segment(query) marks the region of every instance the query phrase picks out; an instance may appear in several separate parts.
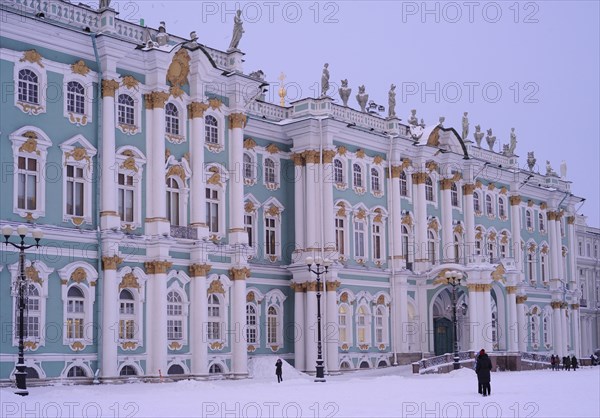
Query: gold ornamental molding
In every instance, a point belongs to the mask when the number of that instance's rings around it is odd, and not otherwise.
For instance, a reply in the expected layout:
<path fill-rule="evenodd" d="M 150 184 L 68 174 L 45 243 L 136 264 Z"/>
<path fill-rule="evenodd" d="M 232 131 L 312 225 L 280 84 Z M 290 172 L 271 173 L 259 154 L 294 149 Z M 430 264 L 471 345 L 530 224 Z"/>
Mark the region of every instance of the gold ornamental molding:
<path fill-rule="evenodd" d="M 560 301 L 552 301 L 550 304 L 550 305 L 552 308 L 553 309 L 560 309 L 562 306 L 562 302 Z"/>
<path fill-rule="evenodd" d="M 308 150 L 303 152 L 303 155 L 306 162 L 306 164 L 318 164 L 319 162 L 319 152 L 315 150 Z"/>
<path fill-rule="evenodd" d="M 160 91 L 154 91 L 144 95 L 145 101 L 145 107 L 147 110 L 160 109 L 164 108 L 166 102 L 169 98 L 169 93 L 164 92 Z"/>
<path fill-rule="evenodd" d="M 508 294 L 515 294 L 517 291 L 517 286 L 506 286 L 507 295 Z"/>
<path fill-rule="evenodd" d="M 580 304 L 571 304 L 571 309 L 576 310 L 574 309 L 578 309 L 580 308 Z"/>
<path fill-rule="evenodd" d="M 516 297 L 516 303 L 518 304 L 522 304 L 526 302 L 527 300 L 527 296 L 525 295 L 520 295 Z"/>
<path fill-rule="evenodd" d="M 42 284 L 42 280 L 39 275 L 39 271 L 33 266 L 32 265 L 25 268 L 25 274 L 26 278 L 41 285 Z"/>
<path fill-rule="evenodd" d="M 413 221 L 410 215 L 408 214 L 407 214 L 402 217 L 401 222 L 402 225 L 412 226 L 413 225 Z"/>
<path fill-rule="evenodd" d="M 296 283 L 292 282 L 290 286 L 294 292 L 298 292 L 303 293 L 301 292 L 306 292 L 306 283 Z"/>
<path fill-rule="evenodd" d="M 412 163 L 412 161 L 408 158 L 404 158 L 400 161 L 402 161 L 401 168 L 404 170 L 408 168 Z"/>
<path fill-rule="evenodd" d="M 103 79 L 102 82 L 102 97 L 115 97 L 115 92 L 119 87 L 119 82 L 115 80 L 109 79 Z"/>
<path fill-rule="evenodd" d="M 346 343 L 344 343 L 340 348 L 344 351 L 348 351 L 349 349 L 349 345 Z"/>
<path fill-rule="evenodd" d="M 345 205 L 343 202 L 339 202 L 338 205 L 339 208 L 336 213 L 336 216 L 341 217 L 345 217 L 347 214 L 346 210 Z"/>
<path fill-rule="evenodd" d="M 489 183 L 488 186 L 488 190 L 491 191 L 495 190 L 496 187 L 494 183 Z"/>
<path fill-rule="evenodd" d="M 295 153 L 291 155 L 291 159 L 292 159 L 295 166 L 303 166 L 304 164 L 304 159 L 302 154 L 300 153 Z"/>
<path fill-rule="evenodd" d="M 127 75 L 122 78 L 122 85 L 127 88 L 129 89 L 138 90 L 139 82 L 134 76 L 130 75 Z"/>
<path fill-rule="evenodd" d="M 566 219 L 568 224 L 571 225 L 575 224 L 575 218 L 576 220 L 575 216 L 568 216 Z"/>
<path fill-rule="evenodd" d="M 37 343 L 33 341 L 25 341 L 24 344 L 24 348 L 27 350 L 35 351 L 38 347 L 38 343 Z"/>
<path fill-rule="evenodd" d="M 75 63 L 71 64 L 71 70 L 73 74 L 78 74 L 84 76 L 86 76 L 90 71 L 89 67 L 87 67 L 87 66 L 83 60 L 80 60 Z"/>
<path fill-rule="evenodd" d="M 319 282 L 318 286 L 316 281 L 309 281 L 311 282 L 306 282 L 306 290 L 312 292 L 321 291 L 323 290 L 323 286 L 322 282 Z"/>
<path fill-rule="evenodd" d="M 441 190 L 450 190 L 453 184 L 454 184 L 454 180 L 451 178 L 449 179 L 442 179 L 440 182 L 440 186 Z"/>
<path fill-rule="evenodd" d="M 384 295 L 380 295 L 377 300 L 376 303 L 376 304 L 381 305 L 385 305 L 385 299 Z"/>
<path fill-rule="evenodd" d="M 499 264 L 496 268 L 491 274 L 492 280 L 496 281 L 500 281 L 505 282 L 504 275 L 507 272 L 502 264 Z"/>
<path fill-rule="evenodd" d="M 170 93 L 176 98 L 180 97 L 185 93 L 180 87 L 188 83 L 187 79 L 190 69 L 189 63 L 191 59 L 186 49 L 181 48 L 175 55 L 167 71 L 166 79 L 171 84 Z"/>
<path fill-rule="evenodd" d="M 527 206 L 529 207 L 533 207 L 534 205 L 534 201 L 530 199 L 530 200 L 527 201 Z"/>
<path fill-rule="evenodd" d="M 135 350 L 137 347 L 138 343 L 133 341 L 126 341 L 121 344 L 121 348 L 124 350 Z"/>
<path fill-rule="evenodd" d="M 509 196 L 509 201 L 511 206 L 516 206 L 520 204 L 522 200 L 520 196 L 519 195 Z"/>
<path fill-rule="evenodd" d="M 439 227 L 439 223 L 438 222 L 435 218 L 428 222 L 428 229 L 431 229 L 435 231 L 438 231 Z"/>
<path fill-rule="evenodd" d="M 246 302 L 254 302 L 256 300 L 255 295 L 256 294 L 252 291 L 251 291 L 247 293 L 246 298 Z"/>
<path fill-rule="evenodd" d="M 30 50 L 24 51 L 22 58 L 20 58 L 19 62 L 23 62 L 27 61 L 28 62 L 37 64 L 42 68 L 44 68 L 44 65 L 42 63 L 42 59 L 43 57 L 34 49 Z"/>
<path fill-rule="evenodd" d="M 412 176 L 413 183 L 417 185 L 422 184 L 424 184 L 429 176 L 428 173 L 424 172 L 420 172 L 416 173 L 413 173 Z"/>
<path fill-rule="evenodd" d="M 430 173 L 437 170 L 439 166 L 438 165 L 435 161 L 430 161 L 426 163 L 426 168 Z"/>
<path fill-rule="evenodd" d="M 474 191 L 475 187 L 475 185 L 473 184 L 464 184 L 463 187 L 463 194 L 466 195 L 472 195 Z"/>
<path fill-rule="evenodd" d="M 122 279 L 119 285 L 119 290 L 121 290 L 127 288 L 136 289 L 140 289 L 140 287 L 139 282 L 137 278 L 133 273 L 129 272 L 129 273 L 125 274 Z"/>
<path fill-rule="evenodd" d="M 464 231 L 462 224 L 458 224 L 454 227 L 453 232 L 457 234 L 462 235 Z"/>
<path fill-rule="evenodd" d="M 188 111 L 190 120 L 191 119 L 197 118 L 201 118 L 203 117 L 205 112 L 209 107 L 209 105 L 201 102 L 193 102 L 188 105 Z"/>
<path fill-rule="evenodd" d="M 479 290 L 478 285 L 473 283 L 470 283 L 466 285 L 466 286 L 469 292 L 478 292 Z M 438 279 L 435 281 L 439 280 L 441 279 Z"/>
<path fill-rule="evenodd" d="M 358 149 L 355 154 L 357 158 L 363 159 L 366 155 L 364 150 L 362 149 Z"/>
<path fill-rule="evenodd" d="M 206 263 L 204 264 L 193 264 L 189 266 L 190 276 L 193 277 L 205 277 L 207 276 L 209 271 L 211 270 L 212 266 Z"/>
<path fill-rule="evenodd" d="M 334 156 L 335 158 L 336 152 L 337 151 L 331 150 L 326 150 L 324 151 L 323 152 L 323 163 L 326 164 L 331 164 L 333 161 Z"/>
<path fill-rule="evenodd" d="M 208 101 L 208 103 L 209 107 L 213 110 L 217 110 L 221 111 L 222 102 L 220 99 L 216 98 L 210 98 Z"/>
<path fill-rule="evenodd" d="M 244 149 L 253 150 L 257 145 L 257 143 L 251 138 L 246 138 L 243 143 L 243 145 Z"/>
<path fill-rule="evenodd" d="M 357 219 L 361 219 L 361 220 L 366 218 L 366 211 L 364 209 L 360 209 L 356 214 L 355 216 Z"/>
<path fill-rule="evenodd" d="M 76 351 L 80 351 L 84 349 L 85 348 L 84 344 L 80 341 L 74 341 L 70 346 L 71 350 Z"/>
<path fill-rule="evenodd" d="M 145 262 L 144 264 L 147 274 L 165 274 L 172 267 L 173 263 L 165 260 L 166 261 L 154 260 L 156 261 Z"/>
<path fill-rule="evenodd" d="M 209 345 L 209 346 L 211 350 L 222 350 L 224 346 L 224 344 L 220 342 L 214 342 Z"/>
<path fill-rule="evenodd" d="M 19 151 L 21 152 L 34 153 L 39 156 L 40 152 L 37 148 L 38 145 L 36 137 L 28 137 L 26 141 L 19 147 Z"/>
<path fill-rule="evenodd" d="M 225 294 L 225 289 L 224 289 L 222 284 L 219 280 L 215 279 L 210 284 L 207 290 L 207 294 L 211 294 L 218 293 Z"/>
<path fill-rule="evenodd" d="M 234 280 L 245 280 L 245 279 L 250 277 L 251 273 L 251 270 L 247 267 L 243 267 L 241 268 L 231 268 L 229 271 L 230 277 Z"/>
<path fill-rule="evenodd" d="M 256 211 L 256 207 L 255 207 L 253 202 L 249 201 L 247 201 L 244 206 L 244 209 L 245 213 L 253 213 Z"/>
<path fill-rule="evenodd" d="M 168 346 L 169 349 L 174 350 L 178 350 L 182 348 L 183 346 L 179 343 L 175 341 L 172 341 Z"/>
<path fill-rule="evenodd" d="M 479 180 L 478 179 L 475 183 L 475 187 L 481 189 L 482 189 L 483 185 L 483 183 Z"/>
<path fill-rule="evenodd" d="M 270 153 L 271 154 L 276 154 L 280 152 L 280 150 L 276 144 L 272 143 L 266 147 L 266 151 Z"/>
<path fill-rule="evenodd" d="M 266 214 L 272 217 L 275 217 L 279 215 L 280 214 L 280 210 L 277 206 L 273 205 L 272 204 L 266 212 Z"/>
<path fill-rule="evenodd" d="M 84 268 L 80 267 L 78 267 L 72 272 L 70 279 L 79 284 L 87 279 L 87 274 Z"/>
<path fill-rule="evenodd" d="M 241 113 L 233 113 L 229 115 L 229 120 L 230 128 L 233 129 L 240 128 L 238 129 L 243 129 L 246 125 L 247 121 L 247 117 L 245 114 Z"/>
<path fill-rule="evenodd" d="M 401 176 L 402 170 L 403 172 L 402 166 L 392 166 L 391 169 L 391 177 L 394 178 L 398 178 Z"/>
<path fill-rule="evenodd" d="M 76 161 L 79 161 L 84 160 L 87 162 L 88 166 L 89 167 L 91 163 L 91 159 L 88 154 L 86 149 L 82 147 L 76 147 L 71 151 L 65 152 L 65 159 L 67 159 L 71 158 Z M 65 164 L 66 166 L 66 161 Z"/>
<path fill-rule="evenodd" d="M 340 146 L 338 147 L 337 148 L 337 153 L 341 156 L 342 156 L 346 155 L 347 151 L 347 148 L 344 146 Z"/>
<path fill-rule="evenodd" d="M 185 182 L 186 178 L 186 174 L 184 169 L 183 166 L 179 165 L 174 165 L 170 166 L 167 172 L 165 177 L 166 179 L 170 177 L 171 176 L 176 176 L 180 178 L 181 180 Z"/>
<path fill-rule="evenodd" d="M 505 195 L 506 195 L 508 191 L 506 187 L 504 185 L 500 190 L 500 194 Z"/>
<path fill-rule="evenodd" d="M 117 255 L 112 255 L 114 256 L 103 256 L 102 259 L 103 266 L 103 270 L 115 270 L 117 269 L 117 265 L 123 262 L 123 258 L 122 258 Z"/>
<path fill-rule="evenodd" d="M 369 344 L 361 344 L 360 346 L 359 344 L 359 349 L 363 351 L 369 350 L 370 347 Z"/>
<path fill-rule="evenodd" d="M 542 202 L 540 205 L 540 209 L 542 210 L 546 210 L 548 206 L 546 202 Z"/>
<path fill-rule="evenodd" d="M 250 352 L 254 352 L 256 349 L 257 348 L 253 345 L 248 345 L 247 347 L 247 351 Z"/>
<path fill-rule="evenodd" d="M 326 291 L 335 291 L 341 286 L 341 282 L 336 280 L 337 281 L 331 281 L 326 283 Z"/>
<path fill-rule="evenodd" d="M 349 297 L 347 292 L 345 292 L 340 295 L 340 301 L 343 303 L 348 303 Z"/>

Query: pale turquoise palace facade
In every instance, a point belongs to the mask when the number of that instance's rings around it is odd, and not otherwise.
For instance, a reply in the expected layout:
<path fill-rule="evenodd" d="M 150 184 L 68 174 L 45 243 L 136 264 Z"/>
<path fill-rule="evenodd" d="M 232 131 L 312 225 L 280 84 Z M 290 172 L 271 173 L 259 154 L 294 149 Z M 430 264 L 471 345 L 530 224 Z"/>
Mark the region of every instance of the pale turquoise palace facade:
<path fill-rule="evenodd" d="M 27 251 L 29 290 L 25 359 L 31 379 L 90 379 L 96 372 L 107 381 L 126 376 L 208 376 L 215 373 L 240 378 L 248 376 L 248 360 L 255 356 L 278 355 L 307 373 L 315 371 L 317 284 L 304 262 L 306 256 L 326 256 L 334 261 L 322 290 L 325 371 L 388 366 L 451 351 L 450 293 L 443 273 L 456 270 L 465 275 L 459 293 L 460 350 L 580 354 L 578 274 L 574 262 L 575 208 L 581 199 L 570 194 L 570 182 L 549 171 L 545 174 L 519 168 L 517 155 L 486 150 L 442 124 L 419 126 L 337 105 L 332 98 L 305 99 L 283 106 L 265 102 L 256 94 L 267 84 L 243 71 L 243 53 L 236 49 L 225 52 L 121 20 L 113 9 L 98 10 L 61 1 L 14 1 L 3 1 L 0 58 L 3 92 L 0 129 L 2 175 L 0 224 L 39 226 L 45 233 L 41 249 Z M 13 380 L 17 351 L 14 283 L 17 279 L 18 254 L 3 244 L 0 248 L 1 382 Z"/>

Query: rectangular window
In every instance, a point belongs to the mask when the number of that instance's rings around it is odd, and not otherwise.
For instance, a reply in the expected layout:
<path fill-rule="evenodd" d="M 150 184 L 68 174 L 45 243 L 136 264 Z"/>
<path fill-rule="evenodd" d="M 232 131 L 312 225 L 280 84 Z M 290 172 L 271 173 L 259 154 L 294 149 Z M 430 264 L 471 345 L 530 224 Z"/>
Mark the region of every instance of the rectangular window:
<path fill-rule="evenodd" d="M 36 199 L 38 176 L 38 163 L 35 158 L 31 158 L 19 156 L 18 159 L 18 192 L 17 205 L 19 209 L 36 210 Z"/>
<path fill-rule="evenodd" d="M 66 181 L 66 212 L 68 215 L 79 216 L 83 216 L 84 212 L 84 188 L 85 182 L 83 172 L 83 168 L 71 165 L 67 165 L 66 170 L 67 174 Z"/>
<path fill-rule="evenodd" d="M 118 173 L 118 208 L 121 221 L 126 222 L 134 222 L 134 180 L 133 176 L 122 173 Z"/>
<path fill-rule="evenodd" d="M 365 241 L 365 227 L 363 222 L 354 222 L 354 247 L 355 257 L 364 257 L 365 255 L 364 245 Z"/>
<path fill-rule="evenodd" d="M 339 254 L 345 254 L 345 246 L 344 242 L 345 238 L 344 223 L 344 219 L 337 218 L 335 219 L 336 237 L 336 250 L 337 250 Z"/>
<path fill-rule="evenodd" d="M 119 323 L 119 338 L 122 339 L 134 339 L 135 337 L 135 324 L 134 320 L 130 319 L 126 320 L 120 320 Z"/>
<path fill-rule="evenodd" d="M 381 233 L 381 226 L 376 224 L 374 224 L 372 228 L 373 230 L 373 252 L 374 250 L 373 257 L 374 259 L 379 260 L 382 258 L 381 249 L 382 240 Z"/>
<path fill-rule="evenodd" d="M 183 325 L 181 320 L 168 320 L 167 323 L 168 340 L 182 340 L 183 338 Z"/>
<path fill-rule="evenodd" d="M 218 233 L 219 231 L 219 191 L 207 188 L 206 191 L 206 223 L 209 228 L 209 232 Z"/>
<path fill-rule="evenodd" d="M 245 228 L 247 232 L 248 236 L 248 244 L 253 247 L 254 238 L 253 223 L 253 219 L 252 215 L 246 215 L 244 216 L 245 224 Z"/>
<path fill-rule="evenodd" d="M 275 218 L 265 218 L 265 251 L 266 255 L 272 256 L 276 255 L 276 237 Z"/>

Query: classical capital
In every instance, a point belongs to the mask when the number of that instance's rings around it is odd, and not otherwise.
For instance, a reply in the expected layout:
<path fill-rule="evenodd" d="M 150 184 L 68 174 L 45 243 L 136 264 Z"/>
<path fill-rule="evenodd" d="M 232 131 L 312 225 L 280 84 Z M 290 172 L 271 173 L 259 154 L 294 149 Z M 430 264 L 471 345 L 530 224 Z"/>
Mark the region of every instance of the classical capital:
<path fill-rule="evenodd" d="M 422 184 L 424 184 L 429 175 L 425 172 L 416 172 L 418 173 L 413 173 L 412 176 L 413 183 L 417 185 Z"/>
<path fill-rule="evenodd" d="M 403 167 L 401 166 L 392 166 L 391 169 L 391 174 L 392 178 L 398 178 L 400 177 L 403 170 Z"/>
<path fill-rule="evenodd" d="M 510 205 L 515 206 L 519 205 L 520 204 L 522 200 L 520 196 L 519 195 L 509 196 Z"/>
<path fill-rule="evenodd" d="M 250 277 L 251 273 L 250 269 L 246 267 L 242 267 L 244 268 L 231 268 L 229 271 L 231 279 L 236 280 L 245 280 L 245 279 Z"/>
<path fill-rule="evenodd" d="M 319 152 L 315 150 L 308 150 L 303 152 L 303 155 L 306 162 L 306 164 L 318 164 L 319 162 Z"/>
<path fill-rule="evenodd" d="M 172 267 L 172 262 L 166 261 L 161 261 L 157 260 L 155 261 L 145 262 L 144 264 L 146 271 L 147 274 L 164 274 L 168 272 L 166 271 Z"/>
<path fill-rule="evenodd" d="M 145 95 L 145 106 L 147 110 L 150 110 L 158 108 L 164 108 L 165 104 L 169 97 L 169 93 L 159 91 L 155 91 Z"/>
<path fill-rule="evenodd" d="M 304 159 L 301 153 L 295 153 L 291 155 L 291 159 L 292 159 L 295 166 L 303 166 L 304 164 Z"/>
<path fill-rule="evenodd" d="M 506 290 L 508 294 L 515 294 L 517 290 L 517 287 L 515 286 L 506 286 Z"/>
<path fill-rule="evenodd" d="M 516 303 L 518 304 L 522 304 L 526 302 L 527 301 L 527 297 L 526 295 L 516 296 Z"/>
<path fill-rule="evenodd" d="M 104 270 L 115 270 L 117 269 L 117 265 L 123 262 L 123 258 L 122 258 L 117 255 L 112 255 L 114 256 L 104 256 L 102 257 L 103 267 Z"/>
<path fill-rule="evenodd" d="M 326 291 L 335 291 L 341 286 L 341 282 L 336 280 L 336 281 L 327 282 L 326 285 Z"/>
<path fill-rule="evenodd" d="M 233 113 L 229 115 L 229 121 L 231 130 L 232 129 L 238 128 L 243 129 L 245 126 L 247 122 L 247 117 L 245 114 L 241 113 Z"/>
<path fill-rule="evenodd" d="M 571 304 L 571 309 L 576 310 L 574 309 L 579 309 L 580 307 L 580 305 L 578 304 Z"/>
<path fill-rule="evenodd" d="M 557 213 L 553 211 L 548 211 L 547 214 L 548 221 L 555 221 L 557 218 Z"/>
<path fill-rule="evenodd" d="M 212 267 L 211 265 L 204 263 L 206 264 L 193 264 L 189 266 L 189 269 L 191 277 L 206 277 L 211 269 Z"/>
<path fill-rule="evenodd" d="M 568 216 L 566 219 L 568 224 L 570 225 L 574 225 L 575 224 L 575 220 L 576 220 L 575 216 Z"/>
<path fill-rule="evenodd" d="M 454 180 L 452 179 L 442 179 L 440 182 L 440 186 L 441 190 L 450 190 L 453 184 L 454 184 Z"/>
<path fill-rule="evenodd" d="M 475 187 L 475 185 L 473 184 L 464 184 L 463 187 L 463 194 L 466 195 L 472 195 L 474 191 Z"/>
<path fill-rule="evenodd" d="M 189 118 L 192 119 L 196 118 L 200 118 L 204 116 L 204 112 L 208 109 L 209 105 L 201 102 L 193 102 L 189 104 L 188 105 L 188 110 Z"/>
<path fill-rule="evenodd" d="M 552 301 L 550 304 L 550 305 L 552 308 L 553 309 L 560 309 L 562 306 L 562 302 L 560 301 Z"/>
<path fill-rule="evenodd" d="M 119 82 L 109 79 L 106 79 L 102 80 L 102 97 L 113 97 L 113 99 L 115 95 L 115 91 L 119 88 Z"/>
<path fill-rule="evenodd" d="M 296 292 L 297 292 L 301 293 L 306 291 L 306 284 L 304 283 L 291 283 L 291 288 Z"/>
<path fill-rule="evenodd" d="M 318 286 L 316 281 L 309 281 L 311 282 L 306 282 L 306 290 L 309 291 L 314 291 L 314 292 L 323 290 L 323 287 L 322 282 L 319 282 Z"/>
<path fill-rule="evenodd" d="M 323 163 L 328 164 L 332 163 L 333 161 L 334 156 L 338 153 L 337 152 L 333 150 L 324 150 L 323 153 Z"/>

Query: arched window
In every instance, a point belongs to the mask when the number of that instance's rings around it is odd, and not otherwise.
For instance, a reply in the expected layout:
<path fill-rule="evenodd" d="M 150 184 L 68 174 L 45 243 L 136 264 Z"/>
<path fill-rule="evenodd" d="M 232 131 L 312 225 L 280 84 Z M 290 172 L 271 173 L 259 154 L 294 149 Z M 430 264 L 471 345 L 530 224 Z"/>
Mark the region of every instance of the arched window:
<path fill-rule="evenodd" d="M 222 369 L 221 365 L 214 363 L 209 367 L 209 374 L 219 374 L 223 373 L 223 369 Z"/>
<path fill-rule="evenodd" d="M 368 313 L 367 309 L 363 304 L 358 308 L 356 321 L 357 327 L 357 340 L 358 344 L 364 344 L 369 343 L 368 326 L 367 313 Z"/>
<path fill-rule="evenodd" d="M 67 111 L 77 114 L 85 114 L 85 90 L 83 86 L 78 82 L 74 81 L 67 82 Z"/>
<path fill-rule="evenodd" d="M 209 231 L 213 233 L 220 233 L 219 226 L 220 194 L 219 190 L 213 187 L 208 187 L 205 189 L 206 205 L 206 223 L 209 228 Z"/>
<path fill-rule="evenodd" d="M 254 215 L 250 213 L 245 213 L 244 218 L 244 223 L 245 229 L 247 233 L 248 239 L 248 245 L 252 247 L 254 246 L 255 240 Z"/>
<path fill-rule="evenodd" d="M 481 206 L 480 197 L 478 192 L 474 192 L 473 195 L 473 201 L 474 211 L 477 212 L 481 212 Z"/>
<path fill-rule="evenodd" d="M 218 144 L 219 140 L 218 135 L 218 122 L 215 117 L 211 115 L 207 115 L 205 118 L 205 142 L 211 144 Z"/>
<path fill-rule="evenodd" d="M 383 252 L 383 237 L 382 233 L 383 225 L 377 222 L 372 223 L 372 234 L 373 256 L 373 260 L 380 260 L 384 257 Z"/>
<path fill-rule="evenodd" d="M 540 275 L 543 282 L 547 282 L 548 280 L 548 259 L 547 254 L 546 254 L 542 252 L 540 255 Z"/>
<path fill-rule="evenodd" d="M 457 183 L 452 183 L 451 188 L 450 186 L 451 200 L 451 204 L 453 207 L 457 207 L 459 206 L 458 199 L 458 188 L 456 184 Z"/>
<path fill-rule="evenodd" d="M 277 256 L 278 251 L 277 250 L 277 232 L 276 219 L 270 215 L 265 218 L 265 255 L 274 257 Z"/>
<path fill-rule="evenodd" d="M 526 210 L 526 227 L 527 229 L 532 230 L 533 228 L 533 224 L 532 213 L 530 210 Z"/>
<path fill-rule="evenodd" d="M 126 222 L 134 222 L 134 215 L 136 210 L 134 197 L 136 192 L 135 183 L 135 179 L 133 174 L 123 173 L 119 172 L 118 176 L 117 192 L 118 194 L 118 208 L 121 221 Z"/>
<path fill-rule="evenodd" d="M 377 306 L 375 313 L 375 331 L 376 341 L 375 341 L 377 345 L 385 343 L 384 334 L 384 318 L 385 320 L 384 307 L 382 306 Z"/>
<path fill-rule="evenodd" d="M 494 214 L 493 207 L 493 203 L 491 195 L 487 194 L 485 198 L 486 204 L 486 215 L 489 216 L 493 216 Z"/>
<path fill-rule="evenodd" d="M 343 164 L 339 159 L 335 159 L 334 162 L 334 182 L 339 184 L 343 184 L 344 182 L 343 169 Z"/>
<path fill-rule="evenodd" d="M 405 258 L 405 259 L 408 263 L 409 259 L 409 239 L 408 228 L 402 224 L 401 229 L 401 235 L 402 249 L 402 253 Z"/>
<path fill-rule="evenodd" d="M 358 219 L 354 221 L 354 257 L 365 257 L 365 223 Z"/>
<path fill-rule="evenodd" d="M 210 341 L 221 340 L 221 308 L 219 298 L 214 294 L 210 294 L 208 297 L 208 338 Z"/>
<path fill-rule="evenodd" d="M 543 320 L 543 331 L 542 329 L 543 337 L 543 342 L 546 346 L 550 344 L 550 340 L 549 336 L 550 336 L 549 332 L 550 328 L 550 320 L 548 315 L 544 315 Z"/>
<path fill-rule="evenodd" d="M 254 305 L 250 303 L 246 305 L 246 326 L 247 324 L 246 333 L 246 340 L 248 344 L 257 344 L 257 316 L 256 309 Z"/>
<path fill-rule="evenodd" d="M 183 301 L 181 295 L 174 291 L 170 291 L 167 296 L 167 339 L 170 341 L 176 341 L 183 340 L 183 323 L 185 319 L 183 315 Z"/>
<path fill-rule="evenodd" d="M 69 369 L 67 373 L 67 377 L 87 377 L 87 375 L 85 371 L 82 367 L 78 366 L 74 366 Z"/>
<path fill-rule="evenodd" d="M 408 196 L 408 186 L 407 177 L 405 171 L 401 171 L 399 178 L 400 190 L 400 195 L 405 197 Z"/>
<path fill-rule="evenodd" d="M 179 118 L 179 111 L 177 107 L 172 103 L 167 103 L 165 107 L 165 129 L 167 134 L 180 135 Z"/>
<path fill-rule="evenodd" d="M 129 365 L 125 365 L 121 370 L 120 372 L 120 376 L 135 376 L 137 375 L 137 371 L 134 367 Z"/>
<path fill-rule="evenodd" d="M 454 262 L 456 263 L 460 263 L 460 243 L 459 236 L 455 234 L 454 237 Z"/>
<path fill-rule="evenodd" d="M 278 327 L 278 317 L 277 308 L 273 306 L 269 306 L 267 313 L 267 344 L 277 344 L 279 341 L 278 334 L 279 336 Z"/>
<path fill-rule="evenodd" d="M 276 178 L 275 163 L 272 159 L 268 158 L 267 157 L 264 161 L 265 177 L 265 182 L 268 183 L 276 183 Z"/>
<path fill-rule="evenodd" d="M 535 344 L 539 344 L 539 318 L 536 307 L 531 311 L 530 318 L 530 340 L 532 345 Z"/>
<path fill-rule="evenodd" d="M 346 230 L 345 232 L 346 219 L 342 217 L 337 216 L 335 219 L 336 243 L 336 251 L 341 255 L 346 254 L 345 250 L 345 246 Z"/>
<path fill-rule="evenodd" d="M 252 158 L 248 153 L 244 153 L 243 158 L 243 167 L 244 179 L 249 180 L 253 179 L 254 177 L 253 163 Z"/>
<path fill-rule="evenodd" d="M 538 216 L 538 225 L 540 233 L 545 231 L 545 226 L 544 215 L 541 213 L 539 213 Z"/>
<path fill-rule="evenodd" d="M 362 168 L 360 165 L 355 163 L 354 165 L 353 163 L 353 175 L 354 187 L 363 187 Z"/>
<path fill-rule="evenodd" d="M 349 343 L 349 337 L 348 328 L 349 322 L 347 317 L 349 312 L 347 305 L 343 304 L 338 307 L 338 318 L 339 340 L 340 343 Z"/>
<path fill-rule="evenodd" d="M 28 69 L 24 69 L 19 71 L 18 76 L 18 101 L 34 104 L 39 104 L 39 81 L 38 77 L 36 73 Z"/>
<path fill-rule="evenodd" d="M 527 268 L 529 279 L 531 282 L 535 282 L 536 280 L 534 273 L 534 257 L 532 253 L 528 253 L 527 256 Z"/>
<path fill-rule="evenodd" d="M 35 339 L 40 338 L 41 305 L 40 292 L 34 284 L 30 283 L 27 287 L 26 294 L 26 300 L 25 304 L 27 313 L 24 317 L 24 325 L 25 337 L 28 339 Z M 19 303 L 18 297 L 16 297 L 15 309 L 16 329 L 18 330 L 20 326 Z M 14 335 L 19 335 L 16 331 Z"/>
<path fill-rule="evenodd" d="M 502 197 L 501 196 L 498 200 L 498 203 L 499 217 L 504 218 L 506 217 L 506 203 L 504 198 Z"/>
<path fill-rule="evenodd" d="M 429 175 L 425 181 L 425 196 L 427 201 L 434 201 L 434 196 L 433 183 L 430 176 L 429 178 Z"/>
<path fill-rule="evenodd" d="M 167 209 L 167 216 L 169 220 L 172 225 L 180 225 L 180 216 L 179 205 L 180 193 L 179 184 L 177 180 L 173 177 L 169 177 L 166 182 L 166 191 L 167 195 L 166 199 Z"/>
<path fill-rule="evenodd" d="M 135 125 L 135 104 L 134 99 L 130 96 L 126 94 L 120 94 L 118 97 L 118 120 L 119 124 L 128 125 Z"/>
<path fill-rule="evenodd" d="M 372 192 L 380 192 L 380 181 L 379 172 L 376 168 L 372 168 L 371 171 L 371 186 Z"/>
<path fill-rule="evenodd" d="M 66 320 L 67 330 L 67 339 L 80 339 L 84 338 L 83 330 L 84 328 L 84 310 L 85 298 L 81 289 L 76 286 L 69 287 L 67 294 L 67 316 Z"/>
<path fill-rule="evenodd" d="M 131 292 L 124 288 L 120 293 L 119 300 L 120 298 L 120 309 L 119 332 L 119 339 L 135 339 L 135 300 Z"/>
<path fill-rule="evenodd" d="M 428 255 L 429 261 L 433 264 L 435 264 L 436 260 L 436 243 L 434 231 L 428 230 Z"/>
<path fill-rule="evenodd" d="M 182 366 L 178 364 L 174 364 L 170 366 L 167 372 L 168 375 L 181 375 L 185 374 L 185 372 Z"/>

